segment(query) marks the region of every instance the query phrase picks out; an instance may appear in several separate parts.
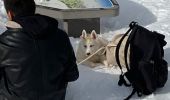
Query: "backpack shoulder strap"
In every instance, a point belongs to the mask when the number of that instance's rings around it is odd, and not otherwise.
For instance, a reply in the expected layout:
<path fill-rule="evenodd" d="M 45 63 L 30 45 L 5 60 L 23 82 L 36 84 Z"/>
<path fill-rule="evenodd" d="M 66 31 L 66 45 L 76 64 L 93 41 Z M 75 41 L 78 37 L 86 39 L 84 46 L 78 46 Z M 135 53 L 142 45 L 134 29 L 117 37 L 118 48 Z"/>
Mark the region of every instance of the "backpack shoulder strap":
<path fill-rule="evenodd" d="M 137 26 L 136 22 L 134 26 L 133 26 L 133 30 L 129 35 L 129 36 L 125 45 L 124 52 L 125 65 L 128 71 L 130 70 L 130 68 L 128 64 L 127 57 L 128 51 L 131 41 L 135 34 L 137 30 L 138 29 L 134 28 L 136 26 Z"/>
<path fill-rule="evenodd" d="M 127 56 L 130 43 L 130 38 L 128 38 L 126 43 L 125 46 L 124 53 L 125 65 L 128 71 L 130 70 L 129 67 L 127 60 Z"/>
<path fill-rule="evenodd" d="M 136 24 L 136 22 L 131 22 L 129 26 L 130 28 L 129 29 L 122 37 L 119 41 L 119 43 L 118 43 L 116 48 L 115 55 L 116 61 L 121 71 L 121 74 L 123 74 L 122 65 L 121 67 L 119 56 L 119 50 L 123 40 L 124 40 L 124 39 L 130 32 Z"/>
<path fill-rule="evenodd" d="M 122 37 L 117 45 L 116 49 L 115 54 L 116 61 L 120 69 L 122 74 L 123 74 L 122 66 L 121 66 L 119 57 L 119 53 L 120 47 L 122 43 L 122 42 L 127 35 L 132 29 L 130 28 Z"/>

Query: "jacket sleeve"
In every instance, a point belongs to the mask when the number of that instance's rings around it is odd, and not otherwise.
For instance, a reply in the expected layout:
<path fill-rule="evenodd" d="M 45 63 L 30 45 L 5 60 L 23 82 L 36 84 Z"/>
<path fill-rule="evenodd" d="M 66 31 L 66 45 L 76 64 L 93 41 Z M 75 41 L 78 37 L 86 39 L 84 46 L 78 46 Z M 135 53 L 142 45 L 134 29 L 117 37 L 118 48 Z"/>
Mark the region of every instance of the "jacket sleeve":
<path fill-rule="evenodd" d="M 3 59 L 5 59 L 8 52 L 7 46 L 2 42 L 1 43 L 1 38 L 0 41 L 0 83 L 3 75 L 4 68 L 4 64 L 2 63 Z"/>
<path fill-rule="evenodd" d="M 9 51 L 8 51 L 7 47 L 4 43 L 0 41 L 0 68 L 2 69 L 4 67 L 2 63 L 2 61 L 6 56 Z"/>
<path fill-rule="evenodd" d="M 1 82 L 3 69 L 1 64 L 3 51 L 1 44 L 0 42 L 0 84 Z"/>
<path fill-rule="evenodd" d="M 66 64 L 66 68 L 65 77 L 66 81 L 69 82 L 74 81 L 78 79 L 79 75 L 78 67 L 77 67 L 75 54 L 73 48 L 69 39 L 67 35 L 66 41 L 67 45 L 68 46 L 66 46 L 68 54 L 68 60 Z"/>

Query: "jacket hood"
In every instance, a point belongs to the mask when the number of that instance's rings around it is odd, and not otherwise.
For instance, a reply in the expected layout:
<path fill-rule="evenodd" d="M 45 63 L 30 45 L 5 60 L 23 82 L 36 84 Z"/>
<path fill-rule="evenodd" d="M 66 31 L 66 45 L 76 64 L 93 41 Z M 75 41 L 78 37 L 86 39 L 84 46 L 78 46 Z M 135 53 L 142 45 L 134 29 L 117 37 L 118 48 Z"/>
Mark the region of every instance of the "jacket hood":
<path fill-rule="evenodd" d="M 29 33 L 32 33 L 34 35 L 40 35 L 49 33 L 50 30 L 55 28 L 58 28 L 58 24 L 57 20 L 54 19 L 50 17 L 42 15 L 36 14 L 35 15 L 23 17 L 15 17 L 13 21 L 14 21 L 21 25 L 24 30 L 25 31 Z"/>

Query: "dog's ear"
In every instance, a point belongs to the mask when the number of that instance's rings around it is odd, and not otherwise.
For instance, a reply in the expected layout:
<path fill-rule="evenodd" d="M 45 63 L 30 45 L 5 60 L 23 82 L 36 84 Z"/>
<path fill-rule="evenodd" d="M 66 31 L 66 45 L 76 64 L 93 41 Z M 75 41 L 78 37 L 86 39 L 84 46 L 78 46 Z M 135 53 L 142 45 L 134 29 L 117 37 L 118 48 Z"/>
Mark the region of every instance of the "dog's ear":
<path fill-rule="evenodd" d="M 87 36 L 87 34 L 85 30 L 82 31 L 82 36 L 81 34 L 80 38 L 85 39 Z"/>
<path fill-rule="evenodd" d="M 97 38 L 97 34 L 95 30 L 92 30 L 91 34 L 91 38 L 96 39 Z"/>

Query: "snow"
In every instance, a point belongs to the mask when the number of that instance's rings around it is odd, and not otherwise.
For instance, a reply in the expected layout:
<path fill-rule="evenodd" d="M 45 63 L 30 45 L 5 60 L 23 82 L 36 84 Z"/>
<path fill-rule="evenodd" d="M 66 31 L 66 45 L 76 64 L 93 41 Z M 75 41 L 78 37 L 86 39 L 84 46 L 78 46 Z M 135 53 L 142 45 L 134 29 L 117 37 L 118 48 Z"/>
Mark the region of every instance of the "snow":
<path fill-rule="evenodd" d="M 128 24 L 133 20 L 138 22 L 139 24 L 144 26 L 151 30 L 153 30 L 165 35 L 166 37 L 167 44 L 165 48 L 164 47 L 165 53 L 165 58 L 170 64 L 170 16 L 169 18 L 170 12 L 170 0 L 117 0 L 120 6 L 120 15 L 116 17 L 105 17 L 101 18 L 101 35 L 109 40 L 112 38 L 113 34 L 118 33 L 124 33 L 126 32 L 128 28 Z M 99 67 L 93 69 L 83 65 L 79 65 L 78 67 L 79 67 L 80 76 L 78 80 L 74 82 L 69 83 L 66 96 L 66 100 L 122 100 L 130 94 L 132 90 L 132 88 L 128 88 L 123 86 L 119 87 L 117 84 L 119 76 L 120 70 L 117 68 L 104 68 L 104 66 L 97 66 Z M 131 100 L 170 100 L 170 80 L 168 77 L 168 80 L 164 88 L 159 89 L 154 93 L 152 95 L 146 96 L 139 98 L 135 95 L 133 96 Z M 74 48 L 74 50 L 76 50 L 79 39 L 70 37 L 71 42 Z M 4 14 L 2 14 L 2 9 L 3 11 L 1 0 L 0 1 L 0 20 L 4 19 Z M 0 22 L 0 32 L 4 31 L 3 30 L 3 26 Z"/>

